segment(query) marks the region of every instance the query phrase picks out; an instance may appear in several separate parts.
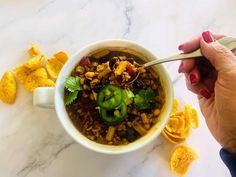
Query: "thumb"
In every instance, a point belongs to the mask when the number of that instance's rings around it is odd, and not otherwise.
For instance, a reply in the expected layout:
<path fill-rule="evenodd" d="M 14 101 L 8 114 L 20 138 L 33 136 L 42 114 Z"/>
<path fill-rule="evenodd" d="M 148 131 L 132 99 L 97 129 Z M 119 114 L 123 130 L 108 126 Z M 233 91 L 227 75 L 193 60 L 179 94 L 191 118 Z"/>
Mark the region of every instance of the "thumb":
<path fill-rule="evenodd" d="M 200 46 L 202 53 L 211 63 L 215 68 L 218 71 L 225 71 L 233 69 L 231 68 L 236 68 L 236 58 L 234 54 L 228 49 L 222 45 L 217 41 L 211 42 L 212 43 L 208 43 L 203 39 L 205 38 L 201 38 L 200 42 Z"/>

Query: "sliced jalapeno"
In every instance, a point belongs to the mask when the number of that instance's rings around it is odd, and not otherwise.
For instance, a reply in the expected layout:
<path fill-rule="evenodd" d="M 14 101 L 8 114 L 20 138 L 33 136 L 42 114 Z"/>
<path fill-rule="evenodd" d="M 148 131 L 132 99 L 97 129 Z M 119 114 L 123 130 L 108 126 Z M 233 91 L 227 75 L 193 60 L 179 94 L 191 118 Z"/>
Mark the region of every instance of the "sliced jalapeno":
<path fill-rule="evenodd" d="M 99 106 L 104 109 L 109 110 L 113 109 L 117 107 L 121 104 L 122 100 L 122 92 L 121 88 L 118 87 L 114 85 L 106 85 L 106 86 L 102 88 L 100 92 L 98 93 L 97 100 Z"/>
<path fill-rule="evenodd" d="M 109 110 L 102 108 L 100 110 L 101 119 L 106 123 L 110 125 L 118 124 L 119 123 L 123 120 L 124 120 L 124 119 L 127 114 L 127 107 L 125 103 L 123 102 L 121 102 L 120 106 L 114 109 Z"/>

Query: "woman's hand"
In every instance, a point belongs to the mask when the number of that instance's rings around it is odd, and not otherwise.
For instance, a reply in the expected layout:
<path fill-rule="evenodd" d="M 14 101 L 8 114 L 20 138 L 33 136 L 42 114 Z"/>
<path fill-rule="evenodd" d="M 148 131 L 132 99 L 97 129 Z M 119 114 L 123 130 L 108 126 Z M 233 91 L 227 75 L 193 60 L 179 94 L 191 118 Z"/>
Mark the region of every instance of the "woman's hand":
<path fill-rule="evenodd" d="M 198 95 L 199 103 L 202 112 L 208 126 L 212 134 L 219 143 L 227 150 L 232 153 L 236 153 L 236 57 L 233 52 L 229 50 L 216 41 L 215 40 L 224 37 L 221 35 L 213 35 L 208 31 L 202 33 L 202 37 L 199 37 L 191 41 L 185 43 L 179 46 L 179 49 L 186 53 L 195 50 L 200 47 L 201 51 L 205 58 L 201 58 L 182 61 L 179 68 L 179 72 L 185 73 L 186 78 L 186 82 L 188 89 Z"/>

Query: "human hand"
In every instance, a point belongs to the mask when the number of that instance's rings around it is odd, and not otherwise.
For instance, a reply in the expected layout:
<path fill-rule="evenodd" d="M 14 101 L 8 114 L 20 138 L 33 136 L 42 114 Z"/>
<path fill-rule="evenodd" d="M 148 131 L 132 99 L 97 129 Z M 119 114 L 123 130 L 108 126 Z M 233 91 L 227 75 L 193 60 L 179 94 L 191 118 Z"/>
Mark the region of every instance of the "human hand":
<path fill-rule="evenodd" d="M 215 40 L 224 37 L 221 35 L 213 35 L 208 31 L 202 33 L 202 37 L 199 37 L 191 41 L 185 43 L 179 46 L 179 49 L 186 53 L 196 50 L 200 47 L 201 51 L 205 58 L 191 59 L 182 61 L 178 71 L 181 73 L 185 73 L 186 80 L 186 84 L 189 90 L 197 94 L 198 95 L 199 103 L 203 116 L 204 116 L 209 129 L 217 141 L 227 150 L 232 153 L 236 153 L 236 58 L 235 54 L 223 46 Z"/>

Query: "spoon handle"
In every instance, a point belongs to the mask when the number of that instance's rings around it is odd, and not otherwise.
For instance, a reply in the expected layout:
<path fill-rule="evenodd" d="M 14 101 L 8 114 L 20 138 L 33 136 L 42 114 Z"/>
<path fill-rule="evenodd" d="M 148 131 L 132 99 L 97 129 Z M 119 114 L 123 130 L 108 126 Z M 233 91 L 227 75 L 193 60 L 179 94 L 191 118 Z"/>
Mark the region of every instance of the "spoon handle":
<path fill-rule="evenodd" d="M 144 64 L 143 65 L 144 68 L 147 67 L 157 64 L 159 64 L 172 61 L 181 60 L 189 59 L 203 56 L 200 49 L 199 49 L 189 53 L 183 53 L 172 56 L 166 58 L 154 60 L 146 63 Z M 220 39 L 217 41 L 226 47 L 230 50 L 232 50 L 236 48 L 236 38 L 229 37 L 225 37 Z"/>

